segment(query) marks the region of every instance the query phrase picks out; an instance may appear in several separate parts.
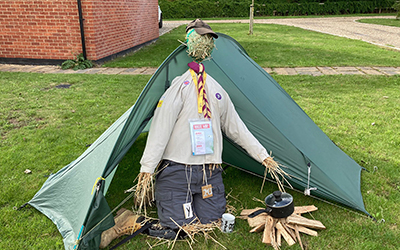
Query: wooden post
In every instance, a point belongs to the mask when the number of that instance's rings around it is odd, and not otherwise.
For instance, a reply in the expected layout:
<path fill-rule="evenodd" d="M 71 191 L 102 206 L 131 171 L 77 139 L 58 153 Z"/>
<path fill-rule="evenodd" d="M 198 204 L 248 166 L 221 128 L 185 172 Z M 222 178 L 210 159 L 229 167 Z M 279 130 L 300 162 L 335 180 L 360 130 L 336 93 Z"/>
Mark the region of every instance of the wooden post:
<path fill-rule="evenodd" d="M 252 0 L 252 4 L 250 6 L 250 15 L 249 30 L 249 35 L 252 35 L 253 33 L 253 26 L 254 10 L 254 0 Z"/>

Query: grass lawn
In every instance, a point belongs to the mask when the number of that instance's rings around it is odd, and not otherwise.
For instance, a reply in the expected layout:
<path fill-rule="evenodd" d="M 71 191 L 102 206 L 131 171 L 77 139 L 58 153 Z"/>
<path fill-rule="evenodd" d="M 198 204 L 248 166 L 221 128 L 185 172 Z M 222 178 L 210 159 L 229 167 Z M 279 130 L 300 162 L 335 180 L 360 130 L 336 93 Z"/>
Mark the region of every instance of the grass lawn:
<path fill-rule="evenodd" d="M 311 15 L 291 16 L 255 16 L 254 19 L 277 19 L 296 18 L 318 18 L 337 17 L 360 17 L 367 16 L 365 17 L 372 16 L 392 16 L 395 14 L 391 13 L 382 13 L 380 14 L 374 13 L 370 14 L 352 14 L 332 15 Z M 230 18 L 204 18 L 204 20 L 210 19 L 211 20 L 235 19 L 237 18 L 233 18 L 229 17 Z M 241 17 L 237 19 L 249 19 L 249 17 Z M 188 19 L 186 20 L 190 20 L 192 19 Z"/>
<path fill-rule="evenodd" d="M 357 20 L 358 22 L 365 23 L 373 24 L 384 25 L 391 26 L 400 27 L 400 20 L 398 19 L 385 19 L 379 18 L 375 19 L 371 18 L 372 19 L 367 18 L 365 19 L 361 19 Z"/>
<path fill-rule="evenodd" d="M 0 173 L 2 177 L 0 181 L 0 249 L 64 249 L 62 238 L 56 227 L 47 217 L 29 206 L 20 211 L 13 210 L 32 198 L 48 177 L 78 157 L 119 117 L 134 103 L 150 76 L 14 73 L 0 72 Z M 362 171 L 361 188 L 366 208 L 380 223 L 374 222 L 364 215 L 305 196 L 297 192 L 288 190 L 294 197 L 296 205 L 315 205 L 320 209 L 311 215 L 328 228 L 320 232 L 318 237 L 302 236 L 303 244 L 309 249 L 399 249 L 400 230 L 397 225 L 400 220 L 400 175 L 398 169 L 400 162 L 398 157 L 400 121 L 400 76 L 280 76 L 273 76 L 291 96 L 329 137 L 345 152 L 368 171 Z M 255 25 L 255 36 L 247 36 L 248 24 L 213 24 L 213 29 L 231 36 L 238 40 L 252 57 L 263 67 L 300 66 L 400 66 L 399 52 L 380 48 L 360 41 L 334 37 L 287 26 L 271 25 Z M 262 199 L 277 188 L 275 184 L 267 183 L 262 194 L 259 193 L 262 179 L 229 167 L 223 175 L 226 189 L 231 195 L 227 201 L 238 211 L 263 205 L 252 198 Z M 184 27 L 182 26 L 162 37 L 154 44 L 142 49 L 137 53 L 106 64 L 109 67 L 157 67 L 179 44 L 176 39 L 183 40 Z M 119 204 L 127 195 L 122 192 L 130 187 L 139 170 L 139 162 L 147 136 L 142 135 L 123 159 L 107 194 L 107 200 L 112 208 Z M 237 219 L 235 231 L 231 234 L 216 233 L 215 238 L 228 249 L 268 249 L 261 241 L 261 234 L 250 234 L 247 222 Z M 157 243 L 155 239 L 139 236 L 119 249 L 142 249 Z M 198 237 L 193 249 L 222 249 L 216 242 Z M 187 242 L 177 242 L 175 249 L 188 249 Z M 284 243 L 281 249 L 301 249 L 298 244 L 290 248 Z M 123 206 L 129 209 L 132 205 L 131 199 Z M 156 249 L 168 249 L 167 243 Z M 31 169 L 31 174 L 24 174 L 25 169 Z M 70 88 L 58 88 L 65 84 Z"/>
<path fill-rule="evenodd" d="M 331 15 L 312 15 L 290 16 L 254 16 L 254 19 L 275 19 L 306 18 L 317 18 L 336 17 L 359 17 L 380 16 L 392 16 L 396 14 L 394 13 L 383 13 L 379 14 L 375 13 L 371 13 L 373 14 L 353 14 Z M 215 18 L 200 18 L 203 20 L 249 20 L 249 17 L 217 17 Z M 192 18 L 185 18 L 171 19 L 167 18 L 162 20 L 167 21 L 191 21 L 194 19 Z"/>
<path fill-rule="evenodd" d="M 298 67 L 321 66 L 400 66 L 400 52 L 379 47 L 362 41 L 344 38 L 301 29 L 299 28 L 281 25 L 265 24 L 254 24 L 254 36 L 248 36 L 248 24 L 217 24 L 213 23 L 212 27 L 215 31 L 227 34 L 237 40 L 245 49 L 253 60 L 263 67 Z M 185 26 L 181 26 L 162 36 L 153 44 L 142 49 L 135 53 L 112 61 L 103 65 L 106 67 L 158 67 L 167 56 L 180 44 L 178 40 L 184 41 Z"/>
<path fill-rule="evenodd" d="M 54 173 L 78 157 L 107 128 L 134 103 L 150 76 L 73 75 L 0 72 L 0 126 L 2 139 L 0 146 L 0 185 L 0 249 L 63 249 L 62 237 L 52 222 L 42 214 L 29 206 L 20 211 L 12 210 L 28 201 L 40 188 L 50 173 Z M 323 223 L 328 229 L 319 232 L 319 237 L 302 236 L 303 244 L 309 249 L 400 249 L 400 231 L 398 227 L 400 204 L 400 183 L 398 151 L 400 144 L 398 133 L 400 129 L 400 77 L 372 76 L 273 76 L 282 86 L 336 144 L 369 172 L 363 171 L 361 187 L 366 207 L 381 223 L 374 222 L 363 215 L 304 196 L 300 193 L 288 190 L 294 197 L 296 205 L 315 205 L 320 209 L 311 215 Z M 251 198 L 262 199 L 277 188 L 268 182 L 260 195 L 261 179 L 229 167 L 223 176 L 227 192 L 232 192 L 228 202 L 239 211 L 244 208 L 251 208 L 262 205 Z M 122 161 L 107 196 L 111 207 L 115 206 L 127 195 L 122 192 L 132 186 L 132 182 L 139 170 L 139 162 L 146 138 L 142 135 Z M 230 234 L 215 233 L 218 241 L 229 249 L 271 249 L 261 243 L 261 234 L 250 234 L 247 222 L 238 219 L 234 233 Z M 148 248 L 147 243 L 155 244 L 157 240 L 140 236 L 119 249 L 139 249 Z M 210 240 L 198 237 L 193 249 L 222 249 L 219 245 Z M 177 242 L 175 249 L 188 249 L 187 242 Z M 300 249 L 299 244 L 289 248 L 284 242 L 282 249 Z M 71 84 L 69 88 L 55 88 L 61 84 Z M 131 199 L 124 206 L 129 209 L 132 205 Z M 33 174 L 24 174 L 25 169 L 31 169 Z M 168 249 L 166 244 L 155 249 Z"/>

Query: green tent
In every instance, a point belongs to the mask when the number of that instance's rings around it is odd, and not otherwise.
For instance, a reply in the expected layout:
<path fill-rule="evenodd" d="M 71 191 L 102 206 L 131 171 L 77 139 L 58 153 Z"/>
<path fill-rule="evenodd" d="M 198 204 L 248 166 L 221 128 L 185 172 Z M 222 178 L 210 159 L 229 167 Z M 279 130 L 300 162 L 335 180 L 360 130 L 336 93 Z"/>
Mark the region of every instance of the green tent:
<path fill-rule="evenodd" d="M 220 33 L 211 60 L 204 62 L 207 73 L 214 77 L 229 94 L 238 113 L 249 129 L 265 148 L 273 152 L 274 158 L 287 167 L 285 171 L 298 178 L 291 178 L 291 184 L 302 191 L 308 187 L 316 188 L 310 194 L 339 203 L 368 214 L 364 206 L 360 188 L 361 167 L 334 144 L 279 85 L 274 79 L 250 58 L 242 47 L 234 39 Z M 185 46 L 180 46 L 167 58 L 151 78 L 134 105 L 126 112 L 95 141 L 80 157 L 49 177 L 42 187 L 28 203 L 50 218 L 57 226 L 64 239 L 65 249 L 97 249 L 99 244 L 101 232 L 114 224 L 112 216 L 106 217 L 111 211 L 104 196 L 120 161 L 149 122 L 159 99 L 175 77 L 185 72 L 191 59 L 187 55 Z M 224 144 L 223 161 L 258 175 L 264 175 L 264 167 L 233 142 L 225 137 Z"/>

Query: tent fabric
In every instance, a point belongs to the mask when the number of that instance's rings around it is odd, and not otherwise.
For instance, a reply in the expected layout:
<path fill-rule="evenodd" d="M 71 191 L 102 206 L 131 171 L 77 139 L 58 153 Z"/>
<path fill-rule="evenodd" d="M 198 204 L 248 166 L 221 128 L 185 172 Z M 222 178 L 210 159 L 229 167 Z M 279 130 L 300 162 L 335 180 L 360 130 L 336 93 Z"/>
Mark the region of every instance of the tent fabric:
<path fill-rule="evenodd" d="M 219 37 L 216 41 L 216 48 L 212 54 L 212 59 L 204 62 L 207 73 L 214 77 L 229 94 L 238 113 L 248 128 L 266 149 L 272 153 L 276 160 L 286 166 L 285 171 L 295 177 L 289 180 L 296 189 L 304 190 L 308 186 L 318 188 L 310 194 L 342 204 L 368 214 L 364 206 L 360 188 L 361 168 L 357 163 L 342 151 L 329 139 L 274 79 L 250 58 L 242 47 L 232 37 L 219 33 Z M 109 128 L 77 159 L 49 178 L 35 196 L 28 203 L 50 218 L 57 226 L 64 239 L 65 249 L 73 249 L 78 238 L 84 237 L 76 249 L 90 249 L 99 244 L 101 231 L 113 225 L 112 220 L 102 220 L 110 210 L 104 196 L 120 161 L 149 122 L 159 99 L 175 77 L 185 72 L 191 59 L 187 55 L 185 46 L 181 45 L 166 59 L 151 78 L 134 105 L 126 112 Z M 257 159 L 253 159 L 241 148 L 227 138 L 224 138 L 223 162 L 230 164 L 259 175 L 264 175 L 264 168 Z M 97 180 L 101 180 L 98 186 L 99 190 L 92 193 L 92 189 Z M 309 180 L 308 175 L 309 166 L 311 171 Z M 92 228 L 100 222 L 97 229 Z"/>
<path fill-rule="evenodd" d="M 132 107 L 123 115 L 98 138 L 81 156 L 48 178 L 42 187 L 28 203 L 44 214 L 54 222 L 64 239 L 64 243 L 65 249 L 72 249 L 81 230 L 83 222 L 91 210 L 91 204 L 93 197 L 92 190 L 97 178 L 102 176 L 106 163 L 111 153 L 125 123 L 132 109 Z M 104 188 L 106 193 L 108 186 L 112 179 L 114 171 L 106 178 Z"/>

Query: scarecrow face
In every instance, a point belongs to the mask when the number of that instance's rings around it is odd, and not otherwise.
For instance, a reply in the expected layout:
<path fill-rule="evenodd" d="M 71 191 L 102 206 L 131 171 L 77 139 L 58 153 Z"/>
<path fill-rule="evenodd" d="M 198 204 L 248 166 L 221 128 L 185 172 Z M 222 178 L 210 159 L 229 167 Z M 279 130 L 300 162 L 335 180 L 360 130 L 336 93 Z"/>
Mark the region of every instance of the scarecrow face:
<path fill-rule="evenodd" d="M 187 34 L 186 36 L 187 46 L 187 51 L 188 55 L 192 57 L 195 61 L 200 62 L 209 57 L 210 56 L 212 51 L 215 46 L 213 37 L 210 34 L 200 35 L 193 29 L 190 29 Z"/>

